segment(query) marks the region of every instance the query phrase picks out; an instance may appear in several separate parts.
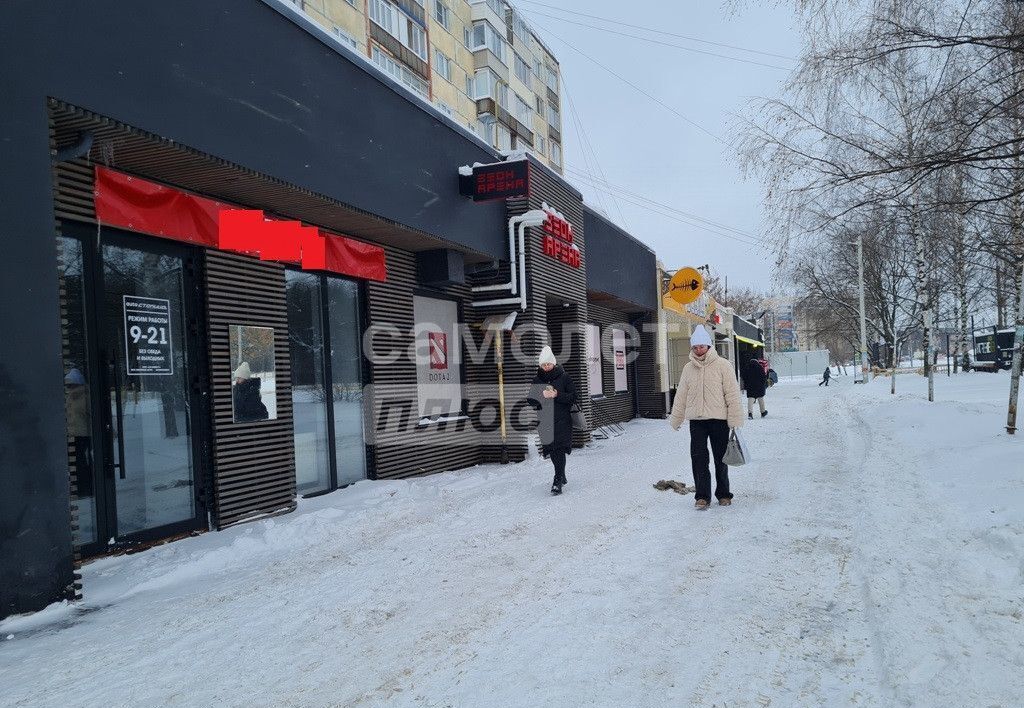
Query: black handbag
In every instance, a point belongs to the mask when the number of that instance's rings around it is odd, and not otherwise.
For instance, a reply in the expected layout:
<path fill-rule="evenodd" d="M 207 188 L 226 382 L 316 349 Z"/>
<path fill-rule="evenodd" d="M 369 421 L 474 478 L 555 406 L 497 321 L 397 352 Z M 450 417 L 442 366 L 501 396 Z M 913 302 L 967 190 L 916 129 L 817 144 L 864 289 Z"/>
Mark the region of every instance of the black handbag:
<path fill-rule="evenodd" d="M 570 410 L 572 421 L 572 428 L 575 430 L 586 430 L 586 420 L 581 407 L 579 403 L 575 403 L 571 406 Z"/>

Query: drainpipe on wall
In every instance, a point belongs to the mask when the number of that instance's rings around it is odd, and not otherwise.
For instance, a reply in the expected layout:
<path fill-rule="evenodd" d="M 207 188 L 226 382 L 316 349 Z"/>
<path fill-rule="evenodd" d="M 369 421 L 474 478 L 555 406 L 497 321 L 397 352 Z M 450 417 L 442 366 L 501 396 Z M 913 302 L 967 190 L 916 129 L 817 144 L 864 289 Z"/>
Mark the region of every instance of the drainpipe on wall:
<path fill-rule="evenodd" d="M 547 213 L 542 210 L 535 209 L 510 219 L 508 228 L 510 247 L 511 275 L 510 282 L 497 285 L 479 286 L 472 288 L 472 292 L 485 292 L 503 290 L 509 290 L 514 297 L 470 303 L 475 307 L 484 307 L 497 305 L 518 304 L 522 310 L 527 310 L 527 298 L 525 256 L 525 228 L 532 226 L 541 226 L 547 218 Z M 518 229 L 518 252 L 516 248 L 516 233 Z"/>

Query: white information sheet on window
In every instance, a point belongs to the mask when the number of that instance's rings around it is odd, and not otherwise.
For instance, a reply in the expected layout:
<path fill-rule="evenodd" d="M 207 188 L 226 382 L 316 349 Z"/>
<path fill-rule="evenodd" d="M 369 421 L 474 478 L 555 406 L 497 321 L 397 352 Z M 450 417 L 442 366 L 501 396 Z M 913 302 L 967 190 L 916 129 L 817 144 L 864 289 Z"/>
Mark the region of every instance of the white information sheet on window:
<path fill-rule="evenodd" d="M 434 417 L 460 414 L 462 405 L 460 342 L 457 327 L 458 313 L 457 304 L 453 301 L 418 296 L 414 296 L 415 342 L 419 411 L 419 417 Z"/>
<path fill-rule="evenodd" d="M 589 396 L 599 396 L 603 394 L 600 330 L 599 326 L 591 324 L 586 324 L 585 352 L 587 364 Z"/>
<path fill-rule="evenodd" d="M 628 384 L 626 360 L 626 348 L 625 331 L 612 328 L 612 345 L 614 361 L 615 392 L 621 392 L 628 391 Z"/>

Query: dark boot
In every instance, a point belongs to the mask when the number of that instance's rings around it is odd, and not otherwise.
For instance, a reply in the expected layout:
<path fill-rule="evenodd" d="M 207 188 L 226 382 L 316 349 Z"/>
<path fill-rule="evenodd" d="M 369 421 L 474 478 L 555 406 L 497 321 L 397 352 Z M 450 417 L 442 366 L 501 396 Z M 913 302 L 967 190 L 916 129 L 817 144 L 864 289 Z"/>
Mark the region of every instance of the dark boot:
<path fill-rule="evenodd" d="M 551 495 L 558 495 L 562 493 L 562 485 L 559 479 L 557 477 L 553 482 L 551 489 Z"/>
<path fill-rule="evenodd" d="M 761 414 L 761 416 L 762 418 L 767 416 L 768 412 L 766 408 Z"/>

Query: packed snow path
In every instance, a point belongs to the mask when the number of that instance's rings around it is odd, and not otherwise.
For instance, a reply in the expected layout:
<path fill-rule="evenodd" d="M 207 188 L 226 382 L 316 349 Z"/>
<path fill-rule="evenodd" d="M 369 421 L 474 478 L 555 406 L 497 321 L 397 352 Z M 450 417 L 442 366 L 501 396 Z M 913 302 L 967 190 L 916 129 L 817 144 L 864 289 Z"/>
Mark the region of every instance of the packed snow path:
<path fill-rule="evenodd" d="M 732 471 L 734 506 L 696 512 L 691 497 L 651 488 L 660 478 L 690 482 L 687 434 L 657 420 L 632 423 L 625 435 L 570 456 L 565 495 L 551 498 L 548 462 L 476 469 L 402 482 L 367 482 L 302 504 L 298 513 L 176 543 L 136 555 L 91 563 L 85 570 L 86 600 L 79 608 L 58 607 L 0 624 L 0 693 L 6 706 L 597 706 L 1019 705 L 1024 692 L 1024 441 L 999 434 L 1007 378 L 971 373 L 936 385 L 942 402 L 926 404 L 920 377 L 899 377 L 900 395 L 890 398 L 885 380 L 857 388 L 840 376 L 827 390 L 807 381 L 786 381 L 769 391 L 769 416 L 744 427 L 757 461 Z"/>

